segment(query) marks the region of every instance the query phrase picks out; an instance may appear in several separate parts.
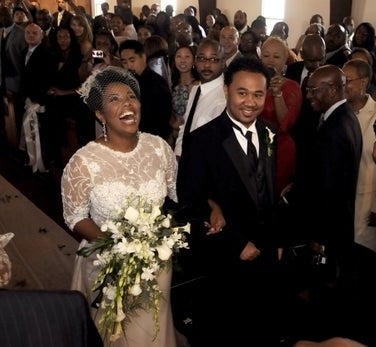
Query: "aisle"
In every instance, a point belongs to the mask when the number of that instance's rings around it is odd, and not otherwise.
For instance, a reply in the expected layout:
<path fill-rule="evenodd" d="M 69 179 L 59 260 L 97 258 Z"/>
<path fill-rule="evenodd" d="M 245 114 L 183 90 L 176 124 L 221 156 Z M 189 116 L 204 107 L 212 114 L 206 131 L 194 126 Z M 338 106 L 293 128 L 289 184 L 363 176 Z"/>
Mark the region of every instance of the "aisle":
<path fill-rule="evenodd" d="M 12 277 L 8 288 L 43 289 L 69 289 L 75 254 L 78 244 L 69 234 L 12 185 L 2 176 L 0 176 L 0 233 L 12 232 L 16 235 L 5 248 L 12 262 Z"/>

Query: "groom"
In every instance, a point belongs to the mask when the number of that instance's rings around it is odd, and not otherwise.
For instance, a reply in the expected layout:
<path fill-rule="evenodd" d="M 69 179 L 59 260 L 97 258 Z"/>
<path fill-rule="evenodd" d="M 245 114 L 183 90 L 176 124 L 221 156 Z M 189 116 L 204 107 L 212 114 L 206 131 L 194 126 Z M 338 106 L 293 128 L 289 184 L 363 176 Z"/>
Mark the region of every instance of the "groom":
<path fill-rule="evenodd" d="M 194 296 L 193 335 L 192 346 L 218 346 L 223 345 L 268 347 L 277 345 L 278 338 L 276 318 L 278 314 L 276 295 L 279 291 L 276 282 L 276 268 L 278 260 L 274 223 L 275 189 L 275 131 L 272 126 L 258 117 L 263 110 L 269 82 L 268 72 L 260 62 L 242 57 L 235 60 L 228 66 L 224 76 L 226 108 L 221 115 L 192 133 L 189 148 L 180 158 L 177 185 L 179 202 L 186 206 L 192 223 L 192 250 L 195 260 L 205 277 Z M 208 198 L 216 201 L 222 209 L 226 224 L 222 231 L 214 235 L 208 235 L 202 226 L 204 221 L 209 220 Z M 252 134 L 250 141 L 247 134 L 250 130 Z M 261 334 L 267 328 L 268 334 Z"/>

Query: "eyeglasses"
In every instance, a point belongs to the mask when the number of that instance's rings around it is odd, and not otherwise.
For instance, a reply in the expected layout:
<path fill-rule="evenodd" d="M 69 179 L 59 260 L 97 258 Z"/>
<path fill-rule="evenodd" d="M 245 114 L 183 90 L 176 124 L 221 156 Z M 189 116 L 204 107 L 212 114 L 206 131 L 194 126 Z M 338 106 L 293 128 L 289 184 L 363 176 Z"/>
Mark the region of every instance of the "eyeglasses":
<path fill-rule="evenodd" d="M 178 33 L 191 33 L 191 30 L 187 29 L 179 29 L 175 31 Z"/>
<path fill-rule="evenodd" d="M 209 58 L 201 56 L 197 56 L 199 57 L 196 57 L 196 61 L 200 63 L 206 63 L 211 62 L 209 63 L 215 64 L 220 63 L 218 62 L 222 59 L 216 58 Z"/>
<path fill-rule="evenodd" d="M 363 77 L 357 77 L 359 78 L 350 79 L 346 79 L 346 84 L 348 84 L 354 81 L 359 80 L 365 78 Z"/>
<path fill-rule="evenodd" d="M 333 84 L 329 83 L 327 83 L 323 82 L 323 85 L 316 87 L 306 87 L 306 92 L 307 94 L 310 93 L 313 95 L 319 90 L 324 88 L 327 87 L 333 87 Z"/>

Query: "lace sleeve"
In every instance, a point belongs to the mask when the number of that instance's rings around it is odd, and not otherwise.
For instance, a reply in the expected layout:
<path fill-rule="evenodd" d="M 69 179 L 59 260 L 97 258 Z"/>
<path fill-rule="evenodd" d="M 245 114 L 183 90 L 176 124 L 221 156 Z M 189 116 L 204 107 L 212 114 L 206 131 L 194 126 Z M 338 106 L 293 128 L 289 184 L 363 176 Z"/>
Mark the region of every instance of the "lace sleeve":
<path fill-rule="evenodd" d="M 63 209 L 63 214 L 65 222 L 72 231 L 77 222 L 89 217 L 90 204 L 91 178 L 89 171 L 82 157 L 74 155 L 65 168 L 62 177 L 61 186 Z"/>

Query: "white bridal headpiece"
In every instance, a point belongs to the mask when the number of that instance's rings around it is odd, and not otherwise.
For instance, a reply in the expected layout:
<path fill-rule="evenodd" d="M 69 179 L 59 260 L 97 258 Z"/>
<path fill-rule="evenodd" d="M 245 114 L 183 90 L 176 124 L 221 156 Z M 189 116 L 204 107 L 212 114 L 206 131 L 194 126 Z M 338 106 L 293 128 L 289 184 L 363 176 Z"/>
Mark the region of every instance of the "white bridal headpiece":
<path fill-rule="evenodd" d="M 138 99 L 140 100 L 140 91 L 138 83 L 132 73 L 120 67 L 109 66 L 102 70 L 95 70 L 86 80 L 77 91 L 83 100 L 88 106 L 94 112 L 102 109 L 102 97 L 103 93 L 107 86 L 113 83 L 122 83 L 130 87 Z"/>

